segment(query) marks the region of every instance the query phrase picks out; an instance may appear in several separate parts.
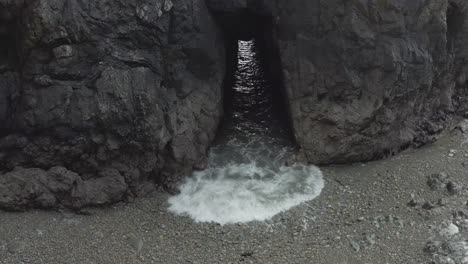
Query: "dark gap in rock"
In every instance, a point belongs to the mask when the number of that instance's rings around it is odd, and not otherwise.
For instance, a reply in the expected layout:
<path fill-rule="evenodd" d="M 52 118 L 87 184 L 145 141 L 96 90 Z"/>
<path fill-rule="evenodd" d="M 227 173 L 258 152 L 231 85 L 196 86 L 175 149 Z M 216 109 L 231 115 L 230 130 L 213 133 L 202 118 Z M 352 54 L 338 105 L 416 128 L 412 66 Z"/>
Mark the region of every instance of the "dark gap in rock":
<path fill-rule="evenodd" d="M 12 118 L 13 96 L 17 87 L 19 62 L 17 47 L 17 19 L 16 14 L 1 5 L 0 6 L 0 82 L 0 137 L 6 136 L 10 133 L 9 129 Z"/>
<path fill-rule="evenodd" d="M 0 63 L 0 73 L 7 71 L 11 71 L 16 70 L 17 66 L 18 59 L 17 55 L 18 55 L 16 48 L 17 28 L 17 22 L 15 17 L 6 10 L 0 8 Z"/>
<path fill-rule="evenodd" d="M 272 106 L 271 113 L 274 119 L 280 120 L 281 126 L 278 130 L 284 130 L 290 140 L 295 144 L 290 116 L 286 90 L 284 84 L 279 49 L 277 45 L 277 38 L 274 29 L 272 16 L 267 14 L 263 14 L 247 9 L 240 9 L 233 12 L 214 12 L 215 17 L 223 32 L 225 37 L 226 61 L 226 74 L 223 87 L 224 95 L 224 103 L 225 119 L 222 126 L 231 115 L 240 109 L 232 109 L 237 107 L 233 101 L 235 96 L 234 86 L 239 84 L 239 78 L 243 78 L 243 76 L 235 76 L 248 65 L 239 65 L 239 59 L 242 60 L 242 54 L 239 54 L 239 49 L 244 49 L 238 44 L 248 45 L 251 50 L 253 58 L 258 64 L 254 63 L 251 65 L 259 67 L 258 72 L 259 76 L 253 76 L 253 82 L 259 82 L 264 84 L 261 88 L 265 90 L 265 96 L 272 102 L 264 104 L 259 102 L 251 106 L 260 112 L 264 110 L 262 107 Z M 263 99 L 259 95 L 264 92 L 259 90 L 253 97 Z"/>
<path fill-rule="evenodd" d="M 453 52 L 455 44 L 455 41 L 459 33 L 462 31 L 464 24 L 466 13 L 465 9 L 457 4 L 453 2 L 449 2 L 446 16 L 447 22 L 447 49 L 449 52 Z"/>

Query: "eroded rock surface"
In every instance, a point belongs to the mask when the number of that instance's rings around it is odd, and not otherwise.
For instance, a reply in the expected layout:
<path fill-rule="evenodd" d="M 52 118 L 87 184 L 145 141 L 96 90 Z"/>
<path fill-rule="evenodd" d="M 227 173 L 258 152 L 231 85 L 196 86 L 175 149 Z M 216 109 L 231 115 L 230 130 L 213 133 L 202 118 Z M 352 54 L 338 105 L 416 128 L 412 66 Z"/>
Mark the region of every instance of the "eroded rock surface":
<path fill-rule="evenodd" d="M 466 0 L 402 0 L 319 1 L 315 0 L 214 0 L 200 1 L 188 0 L 96 1 L 55 0 L 16 1 L 0 0 L 0 35 L 5 41 L 0 46 L 0 168 L 4 173 L 0 178 L 9 179 L 14 167 L 41 168 L 45 171 L 39 177 L 49 177 L 46 171 L 55 166 L 62 166 L 78 174 L 85 181 L 99 181 L 106 170 L 117 170 L 133 195 L 146 188 L 148 181 L 170 186 L 175 179 L 202 163 L 222 116 L 223 82 L 226 71 L 226 51 L 232 48 L 228 42 L 234 38 L 262 37 L 279 57 L 278 62 L 295 137 L 307 161 L 320 164 L 354 162 L 379 158 L 413 144 L 419 145 L 434 139 L 434 135 L 442 130 L 451 113 L 467 113 L 468 35 Z M 99 191 L 89 187 L 89 199 L 83 205 L 107 199 L 94 194 Z M 262 27 L 251 24 L 257 17 L 261 17 Z"/>
<path fill-rule="evenodd" d="M 221 88 L 224 75 L 224 49 L 221 36 L 203 1 L 172 1 L 168 0 L 134 1 L 112 1 L 38 0 L 25 2 L 2 1 L 0 7 L 2 24 L 0 58 L 0 171 L 7 172 L 18 166 L 47 169 L 56 166 L 63 166 L 87 180 L 82 187 L 88 198 L 82 201 L 84 205 L 111 199 L 101 196 L 101 190 L 94 188 L 92 183 L 100 182 L 103 172 L 109 169 L 118 170 L 133 196 L 147 187 L 148 182 L 170 184 L 172 179 L 189 172 L 194 164 L 205 156 L 207 148 L 214 137 L 222 113 Z M 27 170 L 14 172 L 16 176 L 24 173 L 31 182 L 33 178 Z M 105 181 L 110 185 L 123 186 L 120 181 Z M 13 202 L 21 206 L 28 201 L 21 199 Z M 50 174 L 37 172 L 39 178 L 46 178 Z M 9 180 L 12 175 L 7 173 L 0 176 Z M 4 36 L 9 42 L 4 44 Z"/>
<path fill-rule="evenodd" d="M 33 207 L 46 208 L 66 207 L 71 208 L 80 208 L 86 206 L 95 206 L 108 204 L 117 202 L 122 200 L 127 191 L 128 187 L 124 179 L 117 170 L 109 170 L 101 173 L 99 178 L 94 179 L 84 180 L 76 173 L 70 171 L 62 167 L 53 167 L 47 171 L 35 168 L 31 169 L 17 168 L 10 172 L 5 174 L 0 177 L 0 208 L 11 210 L 22 210 Z"/>
<path fill-rule="evenodd" d="M 207 0 L 215 13 L 240 17 L 245 13 L 271 16 L 275 44 L 279 50 L 285 86 L 296 138 L 310 162 L 319 163 L 342 163 L 374 159 L 396 152 L 412 143 L 421 144 L 433 140 L 432 136 L 441 130 L 449 112 L 466 108 L 465 96 L 453 96 L 457 93 L 466 93 L 466 57 L 467 29 L 466 2 L 448 0 L 418 1 L 306 1 L 302 0 L 282 1 L 265 1 L 259 0 L 239 1 Z"/>

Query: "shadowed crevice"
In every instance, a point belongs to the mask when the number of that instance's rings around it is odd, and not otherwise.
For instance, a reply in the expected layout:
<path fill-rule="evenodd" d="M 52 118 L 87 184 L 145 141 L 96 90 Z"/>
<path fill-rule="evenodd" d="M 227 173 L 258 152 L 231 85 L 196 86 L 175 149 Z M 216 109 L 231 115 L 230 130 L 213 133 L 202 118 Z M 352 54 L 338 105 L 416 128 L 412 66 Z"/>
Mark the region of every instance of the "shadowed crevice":
<path fill-rule="evenodd" d="M 455 45 L 455 41 L 462 30 L 465 22 L 466 14 L 466 8 L 458 4 L 453 2 L 449 2 L 447 12 L 447 50 L 453 53 Z"/>
<path fill-rule="evenodd" d="M 265 75 L 260 78 L 265 78 L 268 85 L 263 89 L 268 89 L 268 93 L 271 97 L 273 106 L 272 110 L 272 114 L 282 122 L 282 129 L 286 130 L 291 141 L 295 143 L 290 115 L 287 93 L 284 85 L 283 74 L 279 50 L 277 43 L 277 39 L 273 24 L 273 18 L 270 14 L 254 11 L 257 9 L 249 8 L 241 8 L 228 11 L 211 10 L 215 18 L 224 35 L 225 40 L 226 60 L 226 73 L 223 90 L 224 94 L 224 108 L 226 118 L 233 113 L 232 104 L 234 93 L 233 87 L 236 81 L 236 70 L 239 70 L 238 59 L 239 61 L 239 43 L 243 41 L 253 41 L 253 50 L 260 66 Z M 257 104 L 253 107 L 258 107 L 257 111 L 261 111 L 262 104 Z"/>

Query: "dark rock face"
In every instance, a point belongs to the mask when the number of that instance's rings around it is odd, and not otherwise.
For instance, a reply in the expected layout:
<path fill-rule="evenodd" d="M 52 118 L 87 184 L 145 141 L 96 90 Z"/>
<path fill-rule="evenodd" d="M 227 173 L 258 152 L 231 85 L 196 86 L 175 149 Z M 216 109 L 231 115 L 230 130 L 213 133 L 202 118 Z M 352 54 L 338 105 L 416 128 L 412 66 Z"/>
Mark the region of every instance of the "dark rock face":
<path fill-rule="evenodd" d="M 170 180 L 190 171 L 193 165 L 205 156 L 207 148 L 214 137 L 222 114 L 221 87 L 225 73 L 224 49 L 220 32 L 213 21 L 203 1 L 109 1 L 41 0 L 29 1 L 25 4 L 1 0 L 1 20 L 8 20 L 8 24 L 3 25 L 0 67 L 0 170 L 8 171 L 18 166 L 48 169 L 54 166 L 62 166 L 79 174 L 82 179 L 90 182 L 83 192 L 88 192 L 88 200 L 82 204 L 94 204 L 91 200 L 96 199 L 101 203 L 107 196 L 100 196 L 100 190 L 89 187 L 93 180 L 99 181 L 103 170 L 115 169 L 122 175 L 132 194 L 137 194 L 151 181 L 170 185 Z M 4 57 L 11 54 L 12 47 L 18 56 L 12 60 Z M 3 35 L 15 44 L 3 44 Z M 121 186 L 120 180 L 107 183 Z M 12 178 L 7 173 L 0 178 Z"/>
<path fill-rule="evenodd" d="M 285 87 L 296 139 L 309 161 L 316 163 L 341 163 L 374 159 L 393 153 L 412 143 L 421 144 L 432 140 L 432 135 L 440 131 L 448 113 L 455 110 L 454 100 L 459 103 L 457 107 L 466 107 L 465 96 L 453 96 L 457 92 L 466 92 L 466 60 L 467 28 L 466 1 L 441 0 L 429 1 L 314 1 L 294 0 L 290 1 L 234 0 L 207 0 L 213 12 L 220 14 L 229 13 L 231 17 L 242 17 L 244 13 L 272 17 L 273 39 L 279 48 Z"/>
<path fill-rule="evenodd" d="M 106 203 L 143 192 L 151 181 L 170 187 L 177 178 L 202 164 L 222 116 L 223 80 L 226 74 L 226 50 L 230 51 L 229 40 L 261 37 L 276 54 L 296 140 L 307 160 L 314 163 L 341 163 L 375 159 L 394 152 L 413 143 L 422 144 L 432 139 L 452 112 L 468 113 L 467 84 L 468 34 L 466 2 L 462 0 L 360 0 L 356 1 L 280 0 L 180 0 L 104 1 L 48 0 L 20 1 L 0 0 L 0 165 L 0 207 L 11 209 L 33 206 L 49 207 L 61 205 L 73 207 Z M 51 168 L 56 166 L 66 167 L 60 179 L 67 178 L 66 187 L 54 188 L 57 178 Z M 29 196 L 20 192 L 21 181 L 30 183 Z M 11 172 L 16 167 L 41 169 L 17 169 Z M 78 191 L 83 195 L 74 200 Z M 80 182 L 72 186 L 68 182 Z"/>
<path fill-rule="evenodd" d="M 47 171 L 40 169 L 29 169 L 17 168 L 11 172 L 5 174 L 0 177 L 0 208 L 17 211 L 26 209 L 30 207 L 47 208 L 54 208 L 62 206 L 77 209 L 86 206 L 97 206 L 115 202 L 121 201 L 127 191 L 128 187 L 124 179 L 117 170 L 109 170 L 101 172 L 98 178 L 85 181 L 81 179 L 79 175 L 62 167 L 54 167 Z"/>
<path fill-rule="evenodd" d="M 289 1 L 290 6 L 298 8 L 280 13 L 280 23 L 284 25 L 279 34 L 285 77 L 297 139 L 309 160 L 320 163 L 360 161 L 376 158 L 388 152 L 394 152 L 411 142 L 422 143 L 430 141 L 430 135 L 440 131 L 447 112 L 453 110 L 452 97 L 454 93 L 453 64 L 452 59 L 459 51 L 447 49 L 447 1 L 310 1 L 306 4 L 302 1 Z M 310 14 L 317 14 L 313 20 Z"/>

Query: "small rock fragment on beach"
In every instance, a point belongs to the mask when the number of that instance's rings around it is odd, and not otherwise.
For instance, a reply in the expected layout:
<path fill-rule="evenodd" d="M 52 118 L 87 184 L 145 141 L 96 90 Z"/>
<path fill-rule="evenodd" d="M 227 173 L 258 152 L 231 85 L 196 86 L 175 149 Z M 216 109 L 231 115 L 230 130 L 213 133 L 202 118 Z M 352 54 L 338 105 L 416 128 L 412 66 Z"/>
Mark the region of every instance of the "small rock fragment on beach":
<path fill-rule="evenodd" d="M 427 242 L 425 247 L 424 248 L 425 253 L 434 254 L 439 251 L 439 247 L 440 248 L 442 243 L 438 241 L 434 241 L 432 240 Z"/>
<path fill-rule="evenodd" d="M 445 206 L 449 204 L 449 200 L 446 198 L 442 198 L 438 200 L 437 204 L 440 206 Z"/>
<path fill-rule="evenodd" d="M 424 204 L 425 200 L 421 198 L 416 196 L 413 194 L 412 193 L 411 198 L 412 198 L 408 203 L 407 205 L 411 207 L 416 207 L 416 206 Z"/>
<path fill-rule="evenodd" d="M 461 185 L 455 182 L 451 181 L 447 184 L 447 189 L 448 191 L 451 195 L 455 195 L 461 193 L 462 189 L 463 189 Z"/>
<path fill-rule="evenodd" d="M 430 210 L 436 207 L 434 203 L 428 201 L 424 203 L 422 207 L 423 209 Z"/>
<path fill-rule="evenodd" d="M 455 235 L 459 233 L 459 229 L 458 226 L 457 226 L 450 221 L 445 221 L 439 228 L 439 235 L 443 236 L 448 237 Z"/>
<path fill-rule="evenodd" d="M 11 253 L 15 253 L 20 252 L 24 249 L 25 245 L 23 242 L 14 241 L 7 244 L 7 251 Z"/>
<path fill-rule="evenodd" d="M 355 252 L 359 252 L 360 250 L 360 246 L 358 242 L 354 240 L 351 240 L 350 243 L 352 247 Z"/>
<path fill-rule="evenodd" d="M 131 236 L 130 236 L 128 241 L 131 246 L 138 252 L 140 252 L 142 249 L 144 242 L 143 244 L 143 239 L 139 237 L 133 235 Z"/>
<path fill-rule="evenodd" d="M 446 186 L 448 182 L 448 175 L 445 173 L 438 173 L 428 176 L 427 185 L 433 190 L 443 190 Z"/>

